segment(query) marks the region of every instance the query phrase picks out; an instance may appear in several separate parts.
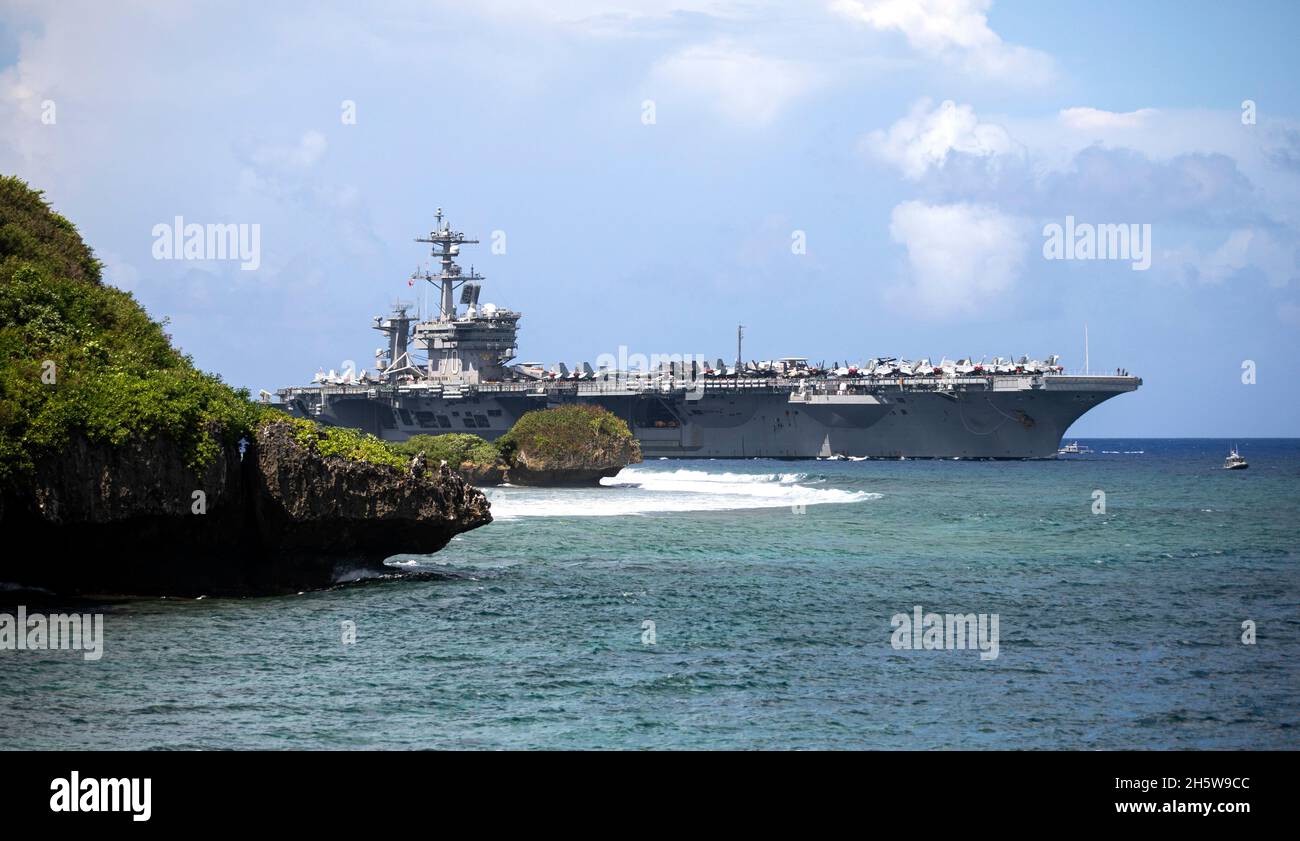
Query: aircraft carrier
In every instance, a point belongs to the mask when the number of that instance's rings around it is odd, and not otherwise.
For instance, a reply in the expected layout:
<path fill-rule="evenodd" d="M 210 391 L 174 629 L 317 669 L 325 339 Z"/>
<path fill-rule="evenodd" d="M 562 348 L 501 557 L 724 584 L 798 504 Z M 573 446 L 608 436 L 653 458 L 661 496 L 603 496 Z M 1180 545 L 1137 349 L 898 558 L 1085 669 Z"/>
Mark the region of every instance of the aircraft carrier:
<path fill-rule="evenodd" d="M 598 404 L 626 419 L 646 458 L 925 458 L 1016 459 L 1056 457 L 1062 436 L 1079 416 L 1108 398 L 1137 389 L 1142 381 L 1122 370 L 1112 375 L 1068 375 L 1056 356 L 985 361 L 876 358 L 856 363 L 813 364 L 796 356 L 768 362 L 743 361 L 740 329 L 735 363 L 689 356 L 605 354 L 595 364 L 558 365 L 548 370 L 536 363 L 515 363 L 520 313 L 479 301 L 483 277 L 457 264 L 462 247 L 479 242 L 452 228 L 438 208 L 433 231 L 415 241 L 428 244 L 440 270 L 416 271 L 409 284 L 430 284 L 439 304 L 426 318 L 411 314 L 416 304 L 398 302 L 389 316 L 375 316 L 373 327 L 386 337 L 371 370 L 319 371 L 310 385 L 285 387 L 276 392 L 281 409 L 325 424 L 356 428 L 396 442 L 417 434 L 473 433 L 491 441 L 506 432 L 526 411 L 579 402 Z"/>

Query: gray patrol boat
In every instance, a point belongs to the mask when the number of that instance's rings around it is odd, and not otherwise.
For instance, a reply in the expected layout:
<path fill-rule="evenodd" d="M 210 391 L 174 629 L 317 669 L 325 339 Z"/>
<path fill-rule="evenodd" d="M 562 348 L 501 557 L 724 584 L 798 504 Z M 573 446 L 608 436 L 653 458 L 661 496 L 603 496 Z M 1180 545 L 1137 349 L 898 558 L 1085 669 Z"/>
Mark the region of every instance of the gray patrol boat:
<path fill-rule="evenodd" d="M 934 458 L 1015 459 L 1056 457 L 1063 434 L 1079 416 L 1110 397 L 1139 388 L 1141 380 L 1122 371 L 1106 376 L 1066 374 L 1058 358 L 939 361 L 874 358 L 858 364 L 813 365 L 803 358 L 743 362 L 739 329 L 735 364 L 692 356 L 608 355 L 573 368 L 514 362 L 520 313 L 479 301 L 483 277 L 457 264 L 462 246 L 478 243 L 452 228 L 438 208 L 434 230 L 415 241 L 429 244 L 440 271 L 417 271 L 410 282 L 431 284 L 440 304 L 427 320 L 411 314 L 416 305 L 398 302 L 389 316 L 375 316 L 373 327 L 385 336 L 385 346 L 376 351 L 374 371 L 319 371 L 311 385 L 286 387 L 277 392 L 281 409 L 326 424 L 359 429 L 398 442 L 416 434 L 473 433 L 491 441 L 504 433 L 527 411 L 578 402 L 599 404 L 626 420 L 648 458 Z"/>

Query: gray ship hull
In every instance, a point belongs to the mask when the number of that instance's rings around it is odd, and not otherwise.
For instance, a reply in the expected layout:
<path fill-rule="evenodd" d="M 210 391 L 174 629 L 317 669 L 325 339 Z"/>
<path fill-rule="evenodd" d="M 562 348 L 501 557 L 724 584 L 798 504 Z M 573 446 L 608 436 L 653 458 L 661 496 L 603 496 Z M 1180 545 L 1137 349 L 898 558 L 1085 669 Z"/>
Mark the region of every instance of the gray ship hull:
<path fill-rule="evenodd" d="M 1066 430 L 1086 411 L 1112 396 L 1136 389 L 1141 381 L 1133 377 L 1058 376 L 978 378 L 920 385 L 808 383 L 701 383 L 689 388 L 628 392 L 601 383 L 489 384 L 467 389 L 340 386 L 287 389 L 282 394 L 287 411 L 328 424 L 357 428 L 397 442 L 418 434 L 471 433 L 494 441 L 527 411 L 575 402 L 598 403 L 626 420 L 640 443 L 645 458 L 800 458 L 830 457 L 1016 459 L 1054 457 Z"/>
<path fill-rule="evenodd" d="M 457 265 L 462 247 L 478 242 L 452 227 L 438 208 L 433 230 L 416 241 L 429 244 L 440 271 L 417 271 L 411 278 L 438 287 L 437 317 L 422 319 L 409 313 L 414 304 L 397 301 L 390 317 L 375 316 L 374 326 L 387 340 L 376 352 L 375 375 L 318 371 L 316 385 L 279 389 L 280 405 L 290 413 L 326 424 L 361 429 L 387 440 L 402 441 L 418 434 L 472 433 L 495 441 L 528 411 L 578 402 L 599 404 L 626 420 L 646 458 L 803 458 L 826 457 L 1019 459 L 1054 457 L 1063 434 L 1080 415 L 1111 396 L 1139 388 L 1141 380 L 1127 376 L 1066 376 L 1055 355 L 1045 361 L 997 359 L 986 369 L 984 362 L 874 359 L 866 365 L 809 366 L 805 358 L 789 357 L 773 362 L 742 361 L 743 328 L 737 328 L 736 367 L 695 357 L 629 354 L 625 347 L 572 371 L 562 364 L 548 373 L 537 363 L 513 364 L 520 313 L 488 303 L 478 305 L 482 277 Z M 424 352 L 423 361 L 412 355 L 412 345 Z"/>

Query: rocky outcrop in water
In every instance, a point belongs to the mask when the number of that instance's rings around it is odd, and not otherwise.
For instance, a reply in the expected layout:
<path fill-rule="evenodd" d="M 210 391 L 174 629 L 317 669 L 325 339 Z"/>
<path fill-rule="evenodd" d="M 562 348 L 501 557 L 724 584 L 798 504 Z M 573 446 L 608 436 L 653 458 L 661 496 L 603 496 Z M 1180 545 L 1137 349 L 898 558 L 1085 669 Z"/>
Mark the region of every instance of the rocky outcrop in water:
<path fill-rule="evenodd" d="M 460 466 L 452 468 L 457 472 L 469 483 L 477 487 L 492 487 L 508 483 L 509 467 L 500 464 L 486 465 L 463 462 Z"/>
<path fill-rule="evenodd" d="M 457 433 L 413 436 L 394 447 L 408 459 L 424 455 L 430 464 L 445 462 L 474 485 L 482 487 L 510 484 L 540 487 L 591 486 L 599 484 L 600 479 L 616 475 L 624 466 L 642 461 L 639 445 L 623 419 L 601 407 L 590 405 L 570 405 L 526 412 L 502 437 L 491 443 L 473 434 Z"/>
<path fill-rule="evenodd" d="M 636 440 L 615 442 L 612 446 L 582 453 L 574 453 L 569 457 L 534 452 L 522 445 L 514 454 L 513 461 L 506 474 L 506 480 L 512 484 L 539 487 L 569 487 L 598 485 L 602 478 L 616 476 L 626 465 L 642 461 Z"/>
<path fill-rule="evenodd" d="M 532 467 L 526 458 L 517 460 L 513 465 L 498 464 L 487 466 L 465 462 L 455 469 L 466 481 L 477 487 L 492 487 L 507 484 L 534 487 L 589 487 L 599 485 L 601 479 L 617 475 L 625 466 L 633 461 L 630 452 L 626 457 L 610 456 L 595 463 L 585 460 L 580 463 L 557 465 L 547 460 L 534 458 Z"/>
<path fill-rule="evenodd" d="M 34 474 L 5 491 L 0 520 L 9 548 L 0 564 L 0 580 L 64 594 L 239 595 L 284 593 L 328 586 L 341 580 L 393 572 L 382 560 L 398 553 L 424 554 L 441 550 L 453 536 L 492 521 L 484 495 L 449 469 L 418 475 L 392 466 L 318 453 L 300 443 L 289 423 L 268 420 L 260 425 L 242 453 L 238 444 L 224 443 L 202 472 L 187 467 L 183 448 L 161 438 L 135 439 L 119 446 L 91 442 L 77 435 L 65 449 L 38 460 Z"/>
<path fill-rule="evenodd" d="M 600 479 L 614 476 L 629 464 L 642 462 L 640 446 L 623 420 L 602 407 L 584 404 L 573 404 L 560 407 L 526 413 L 498 443 L 508 468 L 507 479 L 511 484 L 535 486 L 586 486 L 598 484 Z"/>
<path fill-rule="evenodd" d="M 487 497 L 451 470 L 443 468 L 417 474 L 384 465 L 335 457 L 321 457 L 299 445 L 288 424 L 271 423 L 260 426 L 250 470 L 251 509 L 260 545 L 280 558 L 327 556 L 369 567 L 397 553 L 425 554 L 441 550 L 454 535 L 491 522 Z"/>

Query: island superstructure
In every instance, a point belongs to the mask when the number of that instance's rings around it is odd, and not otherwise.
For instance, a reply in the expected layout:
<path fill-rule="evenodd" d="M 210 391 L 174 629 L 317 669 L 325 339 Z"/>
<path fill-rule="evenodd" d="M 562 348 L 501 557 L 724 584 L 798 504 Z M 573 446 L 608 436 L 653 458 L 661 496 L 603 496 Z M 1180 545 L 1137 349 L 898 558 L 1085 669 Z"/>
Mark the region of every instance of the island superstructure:
<path fill-rule="evenodd" d="M 411 314 L 414 304 L 398 302 L 389 316 L 376 316 L 373 325 L 386 339 L 376 352 L 374 371 L 319 371 L 311 385 L 284 387 L 277 392 L 282 409 L 326 424 L 357 428 L 396 442 L 417 434 L 472 433 L 493 441 L 527 411 L 578 402 L 599 404 L 626 419 L 646 458 L 806 458 L 821 457 L 1021 459 L 1055 457 L 1063 434 L 1078 417 L 1107 398 L 1139 388 L 1141 380 L 1122 371 L 1112 375 L 1067 375 L 1058 358 L 916 361 L 885 357 L 852 364 L 812 365 L 798 356 L 765 362 L 737 360 L 731 364 L 694 357 L 632 358 L 605 356 L 596 364 L 558 365 L 549 370 L 535 363 L 516 363 L 519 312 L 479 301 L 484 277 L 457 264 L 462 246 L 478 243 L 450 226 L 439 207 L 432 232 L 416 241 L 429 244 L 439 271 L 416 271 L 410 282 L 430 284 L 439 302 L 427 319 Z"/>

